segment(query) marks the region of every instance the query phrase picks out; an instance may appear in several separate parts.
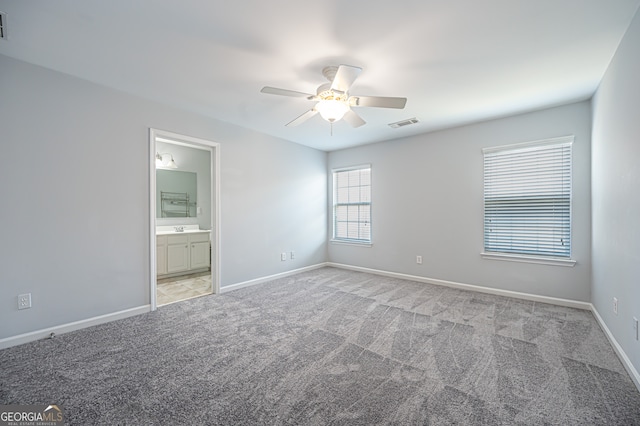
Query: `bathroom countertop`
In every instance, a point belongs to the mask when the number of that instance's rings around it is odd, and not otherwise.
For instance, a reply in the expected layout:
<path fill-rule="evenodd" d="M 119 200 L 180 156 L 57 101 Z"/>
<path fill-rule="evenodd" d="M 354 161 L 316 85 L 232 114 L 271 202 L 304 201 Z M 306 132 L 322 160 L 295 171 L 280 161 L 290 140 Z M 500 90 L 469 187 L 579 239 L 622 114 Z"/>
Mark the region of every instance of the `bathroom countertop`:
<path fill-rule="evenodd" d="M 185 230 L 183 231 L 158 231 L 157 230 L 156 235 L 164 235 L 185 234 L 204 233 L 209 233 L 212 231 L 210 230 Z"/>
<path fill-rule="evenodd" d="M 211 230 L 198 229 L 198 225 L 183 225 L 185 226 L 178 225 L 173 226 L 156 226 L 156 235 L 192 234 L 197 233 L 211 233 Z M 184 231 L 176 231 L 175 228 L 178 227 L 182 227 Z"/>

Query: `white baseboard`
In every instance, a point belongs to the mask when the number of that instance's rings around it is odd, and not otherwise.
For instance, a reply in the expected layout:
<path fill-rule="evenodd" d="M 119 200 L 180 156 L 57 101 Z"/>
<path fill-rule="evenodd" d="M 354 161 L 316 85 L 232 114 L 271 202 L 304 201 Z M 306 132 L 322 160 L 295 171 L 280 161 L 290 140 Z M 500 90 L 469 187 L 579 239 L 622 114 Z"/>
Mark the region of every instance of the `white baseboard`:
<path fill-rule="evenodd" d="M 322 263 L 313 265 L 289 271 L 259 278 L 238 283 L 221 287 L 220 289 L 220 293 L 224 293 L 246 287 L 266 282 L 300 273 L 317 269 L 324 267 L 328 265 L 327 263 Z"/>
<path fill-rule="evenodd" d="M 329 262 L 327 266 L 368 273 L 395 278 L 427 283 L 465 290 L 521 299 L 587 310 L 591 310 L 591 303 L 572 300 L 532 294 L 494 288 L 437 279 L 386 271 L 335 263 Z"/>
<path fill-rule="evenodd" d="M 51 333 L 58 334 L 62 334 L 100 324 L 133 316 L 148 312 L 151 310 L 150 304 L 138 307 L 129 309 L 99 316 L 73 322 L 10 337 L 6 338 L 0 339 L 0 349 L 6 348 L 50 337 Z"/>
<path fill-rule="evenodd" d="M 592 304 L 591 309 L 597 321 L 604 333 L 606 335 L 623 365 L 631 377 L 640 392 L 640 375 L 624 351 L 611 332 L 595 307 Z"/>

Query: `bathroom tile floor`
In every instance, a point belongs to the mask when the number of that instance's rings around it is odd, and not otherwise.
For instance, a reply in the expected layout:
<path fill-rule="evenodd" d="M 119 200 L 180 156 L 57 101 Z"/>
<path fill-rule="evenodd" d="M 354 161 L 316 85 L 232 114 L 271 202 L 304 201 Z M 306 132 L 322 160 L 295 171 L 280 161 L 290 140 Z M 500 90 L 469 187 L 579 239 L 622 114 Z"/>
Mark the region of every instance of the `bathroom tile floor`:
<path fill-rule="evenodd" d="M 210 294 L 212 293 L 212 283 L 210 271 L 204 273 L 194 274 L 168 278 L 159 279 L 157 283 L 157 305 L 161 306 L 180 301 L 192 298 Z"/>

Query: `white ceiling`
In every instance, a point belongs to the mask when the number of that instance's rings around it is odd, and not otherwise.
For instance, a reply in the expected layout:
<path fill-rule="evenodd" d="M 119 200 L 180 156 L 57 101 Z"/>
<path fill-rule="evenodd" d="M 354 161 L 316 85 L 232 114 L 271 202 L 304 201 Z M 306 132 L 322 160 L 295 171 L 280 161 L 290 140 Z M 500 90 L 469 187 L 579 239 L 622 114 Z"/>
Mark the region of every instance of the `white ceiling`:
<path fill-rule="evenodd" d="M 171 0 L 0 0 L 0 11 L 7 13 L 8 41 L 0 41 L 0 53 L 84 79 L 318 149 L 331 150 L 400 137 L 590 98 L 593 94 L 640 3 L 636 0 L 399 0 L 390 1 L 340 0 L 308 1 L 274 0 L 241 0 L 235 1 Z M 355 130 L 343 122 L 336 123 L 330 136 L 330 125 L 317 116 L 297 127 L 289 128 L 284 125 L 314 105 L 305 99 L 261 94 L 260 89 L 266 85 L 311 93 L 326 81 L 320 72 L 325 65 L 349 64 L 364 68 L 351 90 L 352 95 L 397 96 L 409 98 L 405 110 L 356 108 L 367 124 Z M 386 124 L 415 116 L 421 123 L 394 130 Z"/>

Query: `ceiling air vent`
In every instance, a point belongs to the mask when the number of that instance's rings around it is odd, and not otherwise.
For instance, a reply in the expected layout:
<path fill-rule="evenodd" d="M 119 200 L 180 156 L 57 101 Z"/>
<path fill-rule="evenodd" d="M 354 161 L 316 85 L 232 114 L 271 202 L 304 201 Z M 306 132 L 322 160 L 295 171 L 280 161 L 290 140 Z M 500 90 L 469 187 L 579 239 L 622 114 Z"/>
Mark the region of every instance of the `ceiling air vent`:
<path fill-rule="evenodd" d="M 2 39 L 6 40 L 7 38 L 6 16 L 6 13 L 0 11 L 0 39 Z"/>
<path fill-rule="evenodd" d="M 388 124 L 390 127 L 394 128 L 398 128 L 418 123 L 418 121 L 415 117 L 413 118 L 412 118 L 396 122 Z"/>

